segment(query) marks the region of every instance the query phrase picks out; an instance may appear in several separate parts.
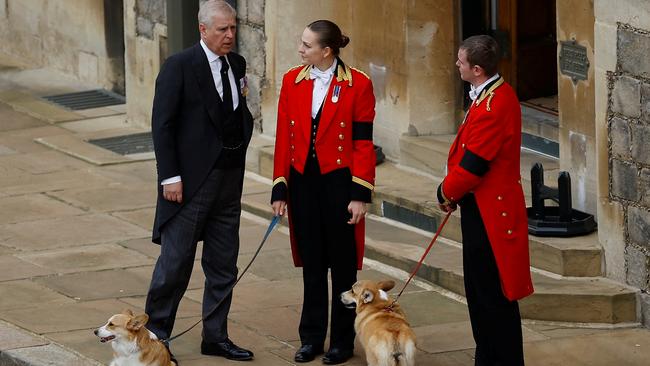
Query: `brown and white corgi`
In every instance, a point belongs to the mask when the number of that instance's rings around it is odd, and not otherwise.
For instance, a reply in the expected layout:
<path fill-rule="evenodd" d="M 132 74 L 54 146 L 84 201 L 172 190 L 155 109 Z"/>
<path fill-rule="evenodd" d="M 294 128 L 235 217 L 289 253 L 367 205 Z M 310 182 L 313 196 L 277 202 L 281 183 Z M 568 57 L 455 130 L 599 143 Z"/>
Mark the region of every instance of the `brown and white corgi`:
<path fill-rule="evenodd" d="M 129 310 L 125 310 L 124 312 L 111 316 L 107 323 L 103 326 L 95 330 L 94 334 L 99 337 L 102 343 L 110 342 L 114 352 L 114 356 L 110 366 L 177 366 L 176 362 L 167 348 L 154 334 L 144 327 L 148 320 L 148 314 L 143 314 L 136 316 Z"/>
<path fill-rule="evenodd" d="M 392 301 L 386 292 L 394 287 L 394 281 L 384 281 L 378 282 L 366 280 L 362 280 L 355 283 L 351 290 L 341 293 L 341 300 L 347 307 L 356 308 L 355 330 L 365 351 L 367 364 L 371 366 L 411 366 L 415 365 L 416 343 L 415 334 L 407 322 L 405 314 L 396 302 L 391 308 Z"/>

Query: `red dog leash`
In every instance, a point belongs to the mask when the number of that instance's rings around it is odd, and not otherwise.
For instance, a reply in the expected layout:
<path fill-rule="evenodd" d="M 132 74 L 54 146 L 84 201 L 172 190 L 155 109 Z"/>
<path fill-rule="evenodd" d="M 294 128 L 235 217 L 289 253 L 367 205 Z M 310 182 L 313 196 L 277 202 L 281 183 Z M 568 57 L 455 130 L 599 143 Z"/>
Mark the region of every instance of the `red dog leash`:
<path fill-rule="evenodd" d="M 391 304 L 387 306 L 384 310 L 389 312 L 392 311 L 395 304 L 417 272 L 431 249 L 448 220 L 452 212 L 449 211 L 440 225 L 428 246 L 421 258 L 412 272 L 410 276 L 399 293 L 395 298 Z"/>

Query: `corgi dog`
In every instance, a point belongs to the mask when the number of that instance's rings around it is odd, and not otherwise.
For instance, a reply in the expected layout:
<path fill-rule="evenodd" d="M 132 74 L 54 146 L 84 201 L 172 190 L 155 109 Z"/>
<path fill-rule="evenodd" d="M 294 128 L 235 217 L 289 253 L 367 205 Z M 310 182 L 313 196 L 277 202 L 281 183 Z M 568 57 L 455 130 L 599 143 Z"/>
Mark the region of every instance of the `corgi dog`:
<path fill-rule="evenodd" d="M 390 280 L 377 282 L 366 280 L 360 280 L 354 284 L 351 290 L 341 293 L 341 300 L 346 307 L 356 309 L 355 330 L 365 351 L 367 364 L 371 366 L 411 366 L 415 365 L 416 343 L 416 337 L 399 305 L 395 303 L 391 307 L 392 301 L 386 292 L 394 287 L 395 282 Z"/>
<path fill-rule="evenodd" d="M 98 329 L 94 330 L 94 334 L 99 337 L 102 343 L 110 342 L 114 352 L 113 359 L 109 366 L 177 366 L 177 362 L 173 359 L 171 354 L 165 345 L 159 340 L 155 334 L 144 327 L 148 320 L 148 314 L 143 314 L 135 316 L 131 310 L 126 310 L 121 313 L 111 316 L 106 324 Z"/>

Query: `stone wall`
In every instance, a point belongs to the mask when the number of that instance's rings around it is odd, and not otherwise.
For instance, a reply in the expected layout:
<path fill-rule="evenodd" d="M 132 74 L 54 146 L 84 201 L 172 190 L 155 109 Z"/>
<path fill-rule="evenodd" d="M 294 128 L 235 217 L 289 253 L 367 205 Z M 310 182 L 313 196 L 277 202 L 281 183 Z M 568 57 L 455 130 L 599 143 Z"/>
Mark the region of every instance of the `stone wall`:
<path fill-rule="evenodd" d="M 114 56 L 117 60 L 110 57 L 107 48 L 107 28 L 113 25 L 107 23 L 104 0 L 0 0 L 0 51 L 17 58 L 24 64 L 37 68 L 51 68 L 72 76 L 80 80 L 119 92 L 124 92 L 123 58 L 121 54 Z"/>
<path fill-rule="evenodd" d="M 456 10 L 457 0 L 412 0 L 404 1 L 382 0 L 321 0 L 317 1 L 265 0 L 266 64 L 266 82 L 262 87 L 262 127 L 265 135 L 274 136 L 277 102 L 283 74 L 301 61 L 297 53 L 300 37 L 306 25 L 317 19 L 330 19 L 338 24 L 351 41 L 347 47 L 341 50 L 341 58 L 347 63 L 367 73 L 373 81 L 375 95 L 377 100 L 374 130 L 374 140 L 392 160 L 400 160 L 399 140 L 402 135 L 420 136 L 455 132 L 457 120 L 456 112 L 461 110 L 456 99 L 459 83 L 455 67 L 457 36 Z"/>
<path fill-rule="evenodd" d="M 124 0 L 125 61 L 126 60 L 125 76 L 127 93 L 127 114 L 128 122 L 139 127 L 150 127 L 151 111 L 153 100 L 155 80 L 162 64 L 168 55 L 167 42 L 167 31 L 166 0 Z"/>
<path fill-rule="evenodd" d="M 263 131 L 261 105 L 262 89 L 265 84 L 266 70 L 266 56 L 265 45 L 266 39 L 264 30 L 265 24 L 264 12 L 265 6 L 265 0 L 237 0 L 238 30 L 238 51 L 247 59 L 247 74 L 249 90 L 247 98 L 248 105 L 255 119 L 255 129 L 258 133 Z"/>
<path fill-rule="evenodd" d="M 628 284 L 641 289 L 643 298 L 647 304 L 650 290 L 650 152 L 650 65 L 650 31 L 619 23 L 617 30 L 617 68 L 608 73 L 609 105 L 608 113 L 609 129 L 610 199 L 620 203 L 624 211 L 625 223 L 624 229 L 625 245 L 625 279 Z M 644 312 L 650 312 L 646 303 Z M 647 317 L 643 320 L 650 325 L 650 321 Z"/>

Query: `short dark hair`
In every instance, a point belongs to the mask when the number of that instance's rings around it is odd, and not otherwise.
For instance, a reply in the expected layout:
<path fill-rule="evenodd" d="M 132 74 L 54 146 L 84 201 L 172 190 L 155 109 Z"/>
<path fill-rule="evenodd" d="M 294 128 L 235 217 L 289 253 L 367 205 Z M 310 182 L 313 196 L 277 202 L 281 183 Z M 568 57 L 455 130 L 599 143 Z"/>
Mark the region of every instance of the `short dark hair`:
<path fill-rule="evenodd" d="M 307 26 L 311 31 L 317 34 L 320 46 L 323 47 L 329 47 L 335 56 L 338 56 L 340 52 L 340 48 L 344 48 L 350 41 L 349 37 L 343 35 L 339 27 L 334 23 L 328 20 L 318 20 L 311 23 Z"/>
<path fill-rule="evenodd" d="M 496 74 L 499 58 L 499 48 L 495 39 L 487 35 L 476 35 L 468 38 L 463 41 L 460 46 L 460 49 L 465 50 L 468 61 L 471 67 L 477 65 L 485 70 L 486 76 L 490 77 Z"/>

